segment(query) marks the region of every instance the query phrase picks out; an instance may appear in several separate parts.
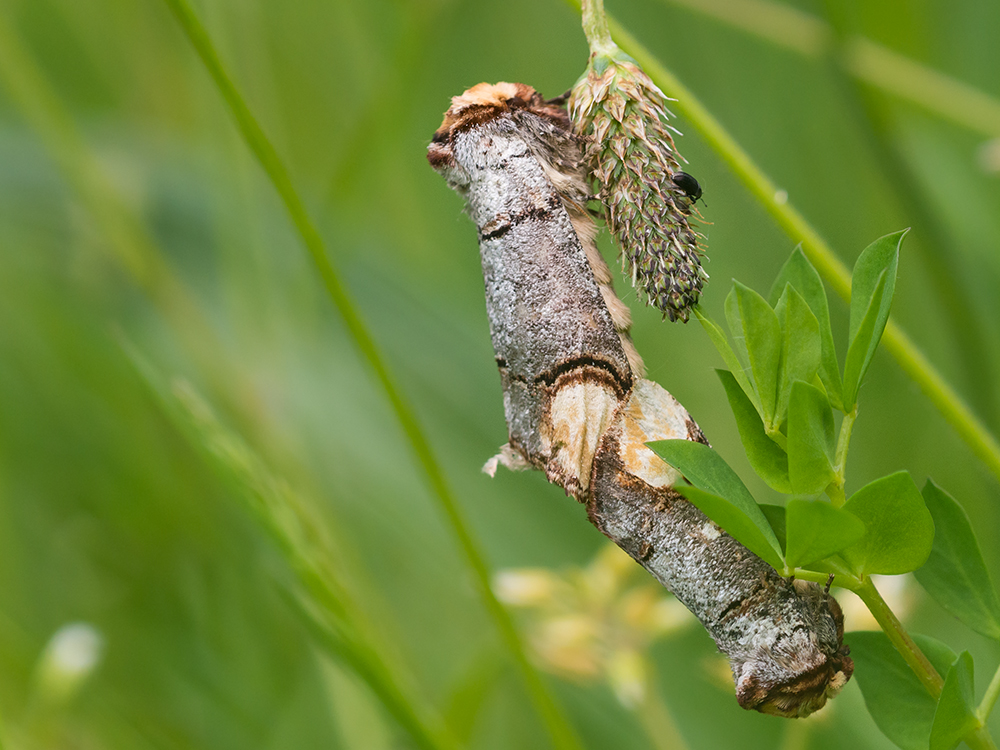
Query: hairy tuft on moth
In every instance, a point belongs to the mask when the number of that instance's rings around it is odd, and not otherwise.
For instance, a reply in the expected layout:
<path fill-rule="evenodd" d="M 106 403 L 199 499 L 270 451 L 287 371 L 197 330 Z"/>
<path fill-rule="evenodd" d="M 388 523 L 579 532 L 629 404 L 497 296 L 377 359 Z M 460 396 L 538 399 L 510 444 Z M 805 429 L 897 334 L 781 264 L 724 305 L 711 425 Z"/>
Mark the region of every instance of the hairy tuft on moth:
<path fill-rule="evenodd" d="M 730 661 L 738 702 L 745 708 L 787 717 L 808 716 L 838 692 L 853 674 L 853 664 L 843 643 L 843 618 L 835 599 L 816 584 L 788 581 L 717 526 L 672 488 L 679 475 L 644 445 L 649 441 L 676 438 L 708 442 L 686 410 L 658 384 L 643 378 L 643 364 L 629 337 L 630 312 L 614 293 L 611 274 L 595 245 L 596 228 L 586 208 L 589 194 L 582 139 L 574 134 L 560 100 L 546 100 L 528 85 L 514 83 L 480 84 L 455 97 L 428 149 L 428 161 L 466 201 L 466 210 L 478 229 L 490 330 L 503 391 L 509 441 L 483 469 L 492 474 L 500 463 L 512 469 L 535 467 L 584 505 L 592 523 L 629 554 L 695 614 Z"/>

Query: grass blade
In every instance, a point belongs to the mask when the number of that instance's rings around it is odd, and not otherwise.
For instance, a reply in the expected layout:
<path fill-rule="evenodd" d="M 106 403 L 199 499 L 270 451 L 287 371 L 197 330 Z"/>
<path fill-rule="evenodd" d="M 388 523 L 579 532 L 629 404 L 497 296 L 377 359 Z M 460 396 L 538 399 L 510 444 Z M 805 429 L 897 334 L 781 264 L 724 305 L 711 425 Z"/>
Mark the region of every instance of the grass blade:
<path fill-rule="evenodd" d="M 318 637 L 317 641 L 357 673 L 417 746 L 426 750 L 454 750 L 455 744 L 439 729 L 432 729 L 428 711 L 413 697 L 414 689 L 406 690 L 373 640 L 363 614 L 353 602 L 347 589 L 338 579 L 328 545 L 322 534 L 323 525 L 311 510 L 311 506 L 282 478 L 276 475 L 240 436 L 222 424 L 209 406 L 188 382 L 177 381 L 170 385 L 126 342 L 125 349 L 136 370 L 167 416 L 190 442 L 231 484 L 259 523 L 277 545 L 295 576 L 296 584 L 288 594 L 289 602 Z"/>
<path fill-rule="evenodd" d="M 546 725 L 555 745 L 560 748 L 579 748 L 580 744 L 571 726 L 554 700 L 538 672 L 529 662 L 523 644 L 510 616 L 496 598 L 490 587 L 490 577 L 484 556 L 473 536 L 414 412 L 393 379 L 326 251 L 323 240 L 293 184 L 287 169 L 246 103 L 223 64 L 207 31 L 187 0 L 164 0 L 203 63 L 228 107 L 245 142 L 259 162 L 279 195 L 359 353 L 371 369 L 385 394 L 427 479 L 433 494 L 441 507 L 476 579 L 483 601 L 520 669 L 530 695 Z"/>

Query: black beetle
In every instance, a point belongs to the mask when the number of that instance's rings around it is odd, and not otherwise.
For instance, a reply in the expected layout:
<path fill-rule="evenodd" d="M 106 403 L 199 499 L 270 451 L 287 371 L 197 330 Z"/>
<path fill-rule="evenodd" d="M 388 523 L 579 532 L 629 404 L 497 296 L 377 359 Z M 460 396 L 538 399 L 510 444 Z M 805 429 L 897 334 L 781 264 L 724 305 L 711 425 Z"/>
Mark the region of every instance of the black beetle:
<path fill-rule="evenodd" d="M 675 185 L 681 189 L 693 204 L 703 197 L 703 191 L 697 180 L 691 175 L 682 171 L 678 171 L 673 174 L 671 178 Z"/>

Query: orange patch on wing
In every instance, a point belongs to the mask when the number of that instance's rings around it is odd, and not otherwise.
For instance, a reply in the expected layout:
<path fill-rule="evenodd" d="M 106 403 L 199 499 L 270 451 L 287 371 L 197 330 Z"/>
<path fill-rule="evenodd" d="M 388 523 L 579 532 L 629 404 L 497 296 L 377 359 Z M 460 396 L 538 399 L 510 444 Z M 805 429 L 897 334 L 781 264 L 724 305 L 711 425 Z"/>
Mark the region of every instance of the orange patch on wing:
<path fill-rule="evenodd" d="M 620 442 L 620 457 L 627 471 L 653 487 L 672 486 L 679 477 L 679 473 L 644 445 L 647 441 L 687 438 L 686 422 L 688 414 L 671 395 L 656 383 L 646 380 L 637 380 L 628 403 L 622 415 L 622 438 Z"/>

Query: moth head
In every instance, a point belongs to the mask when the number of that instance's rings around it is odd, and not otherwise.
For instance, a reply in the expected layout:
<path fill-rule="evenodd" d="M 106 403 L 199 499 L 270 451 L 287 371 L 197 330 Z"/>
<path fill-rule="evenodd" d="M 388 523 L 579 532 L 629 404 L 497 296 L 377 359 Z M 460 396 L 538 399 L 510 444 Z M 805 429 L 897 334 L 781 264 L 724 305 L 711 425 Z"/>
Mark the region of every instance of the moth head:
<path fill-rule="evenodd" d="M 559 99 L 548 101 L 530 86 L 520 83 L 499 82 L 495 84 L 481 83 L 454 97 L 441 125 L 435 133 L 428 148 L 428 161 L 435 170 L 441 173 L 452 183 L 461 177 L 452 173 L 460 168 L 455 159 L 453 148 L 455 135 L 518 111 L 527 111 L 551 121 L 564 130 L 570 130 L 569 118 Z"/>
<path fill-rule="evenodd" d="M 803 718 L 822 708 L 830 698 L 835 697 L 850 679 L 854 669 L 849 647 L 843 643 L 844 619 L 840 606 L 827 591 L 813 583 L 796 580 L 793 586 L 811 623 L 808 634 L 800 630 L 778 638 L 767 647 L 767 659 L 752 660 L 734 666 L 737 698 L 743 708 L 790 718 Z"/>

